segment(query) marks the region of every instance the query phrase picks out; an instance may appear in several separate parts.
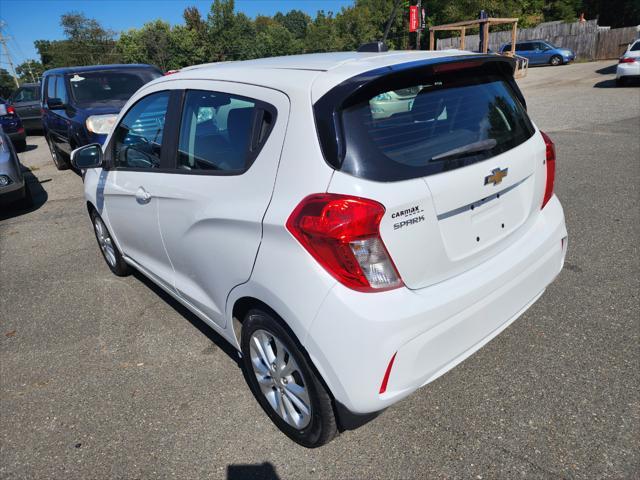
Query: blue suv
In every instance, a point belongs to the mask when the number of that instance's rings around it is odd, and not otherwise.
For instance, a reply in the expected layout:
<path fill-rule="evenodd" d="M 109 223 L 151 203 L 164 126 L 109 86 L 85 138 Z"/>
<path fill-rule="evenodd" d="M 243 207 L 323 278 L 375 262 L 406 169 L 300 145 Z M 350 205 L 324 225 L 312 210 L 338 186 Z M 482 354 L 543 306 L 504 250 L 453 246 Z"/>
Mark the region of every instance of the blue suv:
<path fill-rule="evenodd" d="M 54 163 L 60 171 L 70 167 L 69 154 L 76 148 L 93 143 L 103 143 L 119 112 L 131 95 L 146 83 L 163 75 L 155 66 L 140 64 L 106 65 L 60 68 L 44 71 L 42 82 L 42 122 L 45 138 L 48 144 Z"/>
<path fill-rule="evenodd" d="M 569 49 L 559 48 L 548 42 L 543 40 L 528 40 L 524 41 L 520 41 L 516 43 L 516 54 L 529 59 L 529 65 L 539 65 L 546 64 L 556 66 L 569 63 L 575 59 L 575 52 Z M 511 43 L 503 45 L 500 49 L 501 54 L 511 50 Z"/>

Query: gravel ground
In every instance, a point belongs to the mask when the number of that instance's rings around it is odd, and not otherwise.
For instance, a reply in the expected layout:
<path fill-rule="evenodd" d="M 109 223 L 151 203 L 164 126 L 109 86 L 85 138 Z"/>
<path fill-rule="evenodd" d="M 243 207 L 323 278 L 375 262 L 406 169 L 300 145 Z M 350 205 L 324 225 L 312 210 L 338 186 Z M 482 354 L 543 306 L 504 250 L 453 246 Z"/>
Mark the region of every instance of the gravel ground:
<path fill-rule="evenodd" d="M 532 69 L 521 82 L 534 121 L 555 139 L 558 155 L 556 191 L 565 208 L 570 240 L 566 268 L 538 302 L 512 326 L 470 359 L 358 430 L 345 433 L 322 449 L 308 450 L 293 444 L 273 426 L 250 394 L 233 353 L 215 333 L 139 275 L 121 279 L 110 274 L 99 253 L 83 203 L 81 179 L 71 172 L 56 172 L 42 137 L 29 137 L 29 150 L 20 156 L 29 169 L 38 207 L 28 212 L 0 211 L 0 478 L 187 478 L 263 479 L 364 478 L 638 478 L 640 474 L 640 325 L 639 276 L 640 88 L 613 88 L 612 61 Z"/>

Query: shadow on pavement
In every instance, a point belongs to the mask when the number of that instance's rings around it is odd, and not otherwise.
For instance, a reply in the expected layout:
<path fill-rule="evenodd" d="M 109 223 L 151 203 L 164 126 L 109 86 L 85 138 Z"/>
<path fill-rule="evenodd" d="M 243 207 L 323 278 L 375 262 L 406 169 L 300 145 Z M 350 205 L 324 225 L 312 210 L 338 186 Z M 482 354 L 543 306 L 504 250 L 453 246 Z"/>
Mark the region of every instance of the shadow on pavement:
<path fill-rule="evenodd" d="M 622 83 L 617 83 L 615 79 L 611 79 L 598 82 L 594 85 L 594 88 L 619 88 L 636 87 L 640 86 L 640 81 L 632 79 L 627 79 Z"/>
<path fill-rule="evenodd" d="M 240 359 L 237 350 L 233 347 L 221 336 L 210 327 L 203 321 L 144 275 L 136 270 L 133 270 L 133 276 L 145 285 L 169 305 L 178 313 L 185 318 L 197 329 L 233 360 L 240 369 L 241 367 Z"/>
<path fill-rule="evenodd" d="M 28 168 L 23 165 L 22 168 L 23 175 L 30 192 L 32 200 L 32 205 L 28 207 L 23 206 L 18 202 L 0 206 L 0 220 L 4 220 L 24 215 L 37 210 L 45 204 L 48 198 L 48 195 L 42 184 L 50 181 L 50 179 L 45 179 L 41 180 Z"/>
<path fill-rule="evenodd" d="M 32 151 L 37 149 L 38 147 L 37 145 L 33 144 L 27 144 L 25 149 L 21 152 L 20 153 Z"/>
<path fill-rule="evenodd" d="M 228 465 L 227 470 L 227 480 L 280 480 L 273 465 L 268 462 L 260 464 L 232 465 Z"/>
<path fill-rule="evenodd" d="M 596 70 L 596 73 L 603 74 L 603 75 L 610 74 L 616 74 L 617 64 L 614 64 L 609 66 Z"/>

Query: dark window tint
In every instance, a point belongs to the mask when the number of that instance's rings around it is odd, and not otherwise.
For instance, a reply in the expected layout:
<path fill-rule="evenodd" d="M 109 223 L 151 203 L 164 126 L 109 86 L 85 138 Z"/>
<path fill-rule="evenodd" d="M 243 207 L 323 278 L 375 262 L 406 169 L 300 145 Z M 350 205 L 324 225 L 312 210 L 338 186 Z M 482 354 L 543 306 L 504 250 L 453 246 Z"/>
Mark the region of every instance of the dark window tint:
<path fill-rule="evenodd" d="M 503 52 L 508 51 L 512 50 L 511 49 L 511 44 L 507 44 L 503 46 L 502 50 Z"/>
<path fill-rule="evenodd" d="M 170 92 L 159 92 L 148 96 L 136 103 L 127 113 L 117 127 L 114 136 L 114 148 L 113 152 L 114 162 L 117 167 L 138 168 L 159 168 L 165 120 Z"/>
<path fill-rule="evenodd" d="M 40 98 L 39 88 L 36 86 L 31 86 L 29 87 L 23 87 L 18 90 L 14 96 L 13 99 L 14 102 L 25 102 L 38 101 Z"/>
<path fill-rule="evenodd" d="M 192 90 L 186 92 L 181 125 L 178 153 L 178 168 L 188 170 L 221 171 L 241 171 L 246 168 L 248 159 L 255 115 L 256 104 L 249 99 L 237 97 L 223 93 Z"/>
<path fill-rule="evenodd" d="M 47 79 L 47 99 L 56 98 L 55 95 L 55 89 L 56 77 L 54 76 L 48 76 Z"/>
<path fill-rule="evenodd" d="M 113 100 L 127 100 L 142 86 L 152 80 L 160 76 L 160 73 L 154 69 L 127 69 L 125 70 L 108 70 L 78 73 L 67 76 L 74 99 L 79 103 Z"/>
<path fill-rule="evenodd" d="M 634 43 L 631 48 L 630 51 L 640 51 L 640 41 L 638 41 Z"/>
<path fill-rule="evenodd" d="M 533 46 L 533 44 L 529 42 L 525 42 L 523 43 L 517 43 L 516 46 L 516 51 L 529 51 L 534 49 Z"/>
<path fill-rule="evenodd" d="M 66 104 L 68 100 L 67 92 L 64 77 L 60 76 L 56 76 L 56 80 L 55 97 L 61 100 L 63 104 Z"/>
<path fill-rule="evenodd" d="M 458 72 L 425 79 L 417 87 L 413 97 L 401 97 L 396 94 L 398 89 L 386 91 L 370 99 L 345 109 L 342 116 L 346 150 L 342 169 L 357 176 L 385 181 L 419 177 L 457 168 L 495 156 L 520 144 L 532 136 L 534 130 L 525 112 L 508 82 L 500 75 L 471 70 L 466 73 Z"/>

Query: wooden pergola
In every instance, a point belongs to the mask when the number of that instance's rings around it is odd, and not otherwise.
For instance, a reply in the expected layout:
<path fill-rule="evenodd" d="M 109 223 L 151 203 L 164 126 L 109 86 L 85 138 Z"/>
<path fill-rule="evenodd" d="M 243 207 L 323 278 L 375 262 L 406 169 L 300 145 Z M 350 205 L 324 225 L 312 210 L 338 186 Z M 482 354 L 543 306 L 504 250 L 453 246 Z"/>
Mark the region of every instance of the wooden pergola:
<path fill-rule="evenodd" d="M 516 37 L 518 18 L 490 18 L 470 20 L 434 26 L 429 28 L 430 39 L 429 50 L 435 50 L 435 31 L 460 31 L 460 48 L 462 51 L 465 47 L 465 38 L 466 30 L 472 28 L 477 27 L 483 29 L 483 39 L 482 52 L 486 54 L 488 52 L 489 38 L 489 27 L 493 25 L 512 23 L 512 34 L 511 51 L 504 53 L 510 56 L 515 56 Z"/>

